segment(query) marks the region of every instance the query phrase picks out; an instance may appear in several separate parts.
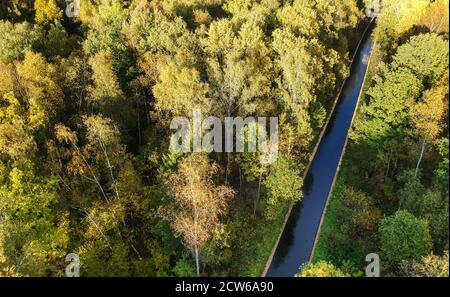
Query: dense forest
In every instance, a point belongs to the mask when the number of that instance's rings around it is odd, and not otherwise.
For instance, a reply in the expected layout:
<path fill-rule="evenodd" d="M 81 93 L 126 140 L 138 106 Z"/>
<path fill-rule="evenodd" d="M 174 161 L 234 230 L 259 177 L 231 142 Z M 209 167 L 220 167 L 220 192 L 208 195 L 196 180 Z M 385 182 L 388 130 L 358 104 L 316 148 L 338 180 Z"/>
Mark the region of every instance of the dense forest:
<path fill-rule="evenodd" d="M 0 270 L 3 275 L 63 276 L 66 254 L 76 252 L 81 260 L 81 274 L 85 276 L 125 276 L 260 275 L 278 235 L 280 226 L 289 205 L 301 197 L 302 172 L 315 138 L 323 124 L 342 81 L 348 74 L 349 52 L 359 38 L 358 31 L 364 16 L 362 4 L 352 0 L 330 1 L 228 0 L 185 0 L 135 1 L 99 0 L 81 1 L 79 17 L 69 18 L 64 14 L 65 1 L 50 0 L 20 1 L 2 1 L 0 8 L 0 94 L 1 98 L 0 113 Z M 194 108 L 213 116 L 280 116 L 279 155 L 277 162 L 269 166 L 260 163 L 258 153 L 175 153 L 169 149 L 170 136 L 169 121 L 176 116 L 190 116 Z"/>
<path fill-rule="evenodd" d="M 349 145 L 324 224 L 314 261 L 304 270 L 302 274 L 360 275 L 365 264 L 365 255 L 372 252 L 380 254 L 381 274 L 391 276 L 449 276 L 449 270 L 449 140 L 448 136 L 449 72 L 449 2 L 444 0 L 434 1 L 401 1 L 405 6 L 397 5 L 397 1 L 385 1 L 375 31 L 376 45 L 372 54 L 363 96 L 350 135 Z"/>
<path fill-rule="evenodd" d="M 364 11 L 372 1 L 344 0 L 80 0 L 79 15 L 68 17 L 65 0 L 2 0 L 0 4 L 0 276 L 64 276 L 67 253 L 79 254 L 81 276 L 260 276 L 275 243 L 289 206 L 302 198 L 303 172 L 343 82 L 348 75 L 351 56 L 369 20 Z M 336 217 L 332 228 L 324 228 L 316 256 L 321 259 L 302 270 L 304 275 L 318 276 L 329 268 L 333 275 L 361 275 L 366 253 L 380 252 L 384 274 L 397 275 L 438 274 L 448 264 L 448 0 L 384 0 L 376 28 L 377 44 L 371 58 L 370 79 L 356 117 L 345 161 L 329 212 Z M 205 152 L 179 153 L 170 149 L 171 119 L 180 115 L 191 119 L 194 108 L 221 119 L 227 116 L 277 116 L 279 120 L 279 152 L 275 164 L 262 163 L 258 152 L 228 153 Z"/>

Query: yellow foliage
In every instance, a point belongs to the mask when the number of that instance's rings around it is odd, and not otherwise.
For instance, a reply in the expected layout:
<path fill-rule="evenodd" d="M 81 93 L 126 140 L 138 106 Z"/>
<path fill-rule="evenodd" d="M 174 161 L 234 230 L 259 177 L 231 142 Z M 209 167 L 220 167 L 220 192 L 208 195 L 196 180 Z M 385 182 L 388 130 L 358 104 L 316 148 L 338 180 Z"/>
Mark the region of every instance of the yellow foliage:
<path fill-rule="evenodd" d="M 207 10 L 194 10 L 194 16 L 195 22 L 199 25 L 203 25 L 201 24 L 207 25 L 212 22 L 212 18 L 211 16 Z"/>
<path fill-rule="evenodd" d="M 118 79 L 114 69 L 114 57 L 110 52 L 106 51 L 100 51 L 94 56 L 89 59 L 89 64 L 91 65 L 93 72 L 92 78 L 94 82 L 94 86 L 90 90 L 91 96 L 91 100 L 100 102 L 101 103 L 107 98 L 118 98 L 122 96 L 122 92 L 120 88 Z"/>
<path fill-rule="evenodd" d="M 17 64 L 17 73 L 20 77 L 22 83 L 21 87 L 25 88 L 24 93 L 28 95 L 23 99 L 31 101 L 35 99 L 35 103 L 49 115 L 53 115 L 57 113 L 58 108 L 61 108 L 63 95 L 59 82 L 59 75 L 57 67 L 54 65 L 46 62 L 45 58 L 40 54 L 39 54 L 28 51 L 25 54 L 25 58 L 22 62 Z"/>
<path fill-rule="evenodd" d="M 153 88 L 153 92 L 156 99 L 155 109 L 162 115 L 162 119 L 166 114 L 170 119 L 170 115 L 181 116 L 189 116 L 194 108 L 196 108 L 206 112 L 210 109 L 210 102 L 207 96 L 208 88 L 208 84 L 201 81 L 200 75 L 199 71 L 193 68 L 180 67 L 173 63 L 169 63 L 159 69 L 159 78 L 158 82 Z"/>
<path fill-rule="evenodd" d="M 348 276 L 339 269 L 332 264 L 324 261 L 320 261 L 317 263 L 309 263 L 303 266 L 300 273 L 295 276 L 299 277 L 346 277 Z"/>
<path fill-rule="evenodd" d="M 449 32 L 449 0 L 437 0 L 429 5 L 422 17 L 420 21 L 420 24 L 425 26 L 429 28 L 433 32 L 440 33 Z"/>
<path fill-rule="evenodd" d="M 35 18 L 37 23 L 44 24 L 60 20 L 62 17 L 62 11 L 57 5 L 56 0 L 35 0 L 34 9 L 35 7 L 36 14 Z"/>
<path fill-rule="evenodd" d="M 444 100 L 447 93 L 447 86 L 440 86 L 424 92 L 422 101 L 413 106 L 411 110 L 411 117 L 414 126 L 418 134 L 427 141 L 434 141 L 439 135 L 444 128 L 442 124 L 443 116 L 445 112 L 445 105 Z"/>
<path fill-rule="evenodd" d="M 393 29 L 396 36 L 399 36 L 410 29 L 416 24 L 418 24 L 420 20 L 425 13 L 426 9 L 430 2 L 429 0 L 384 0 L 382 6 L 382 10 L 379 18 L 378 23 L 380 27 L 385 27 Z"/>
<path fill-rule="evenodd" d="M 40 127 L 44 125 L 45 125 L 46 121 L 47 121 L 47 117 L 45 113 L 42 108 L 40 108 L 39 104 L 34 99 L 30 99 L 29 104 L 28 119 L 28 123 L 29 125 L 32 129 Z"/>

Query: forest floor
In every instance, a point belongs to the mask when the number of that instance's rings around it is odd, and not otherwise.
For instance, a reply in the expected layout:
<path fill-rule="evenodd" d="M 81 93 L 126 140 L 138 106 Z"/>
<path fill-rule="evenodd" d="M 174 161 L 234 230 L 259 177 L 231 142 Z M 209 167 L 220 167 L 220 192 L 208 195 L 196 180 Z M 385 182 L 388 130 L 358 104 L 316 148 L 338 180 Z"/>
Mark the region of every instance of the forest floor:
<path fill-rule="evenodd" d="M 265 219 L 260 219 L 255 227 L 255 232 L 253 240 L 247 242 L 242 248 L 242 254 L 241 271 L 240 275 L 245 276 L 251 276 L 258 277 L 262 275 L 269 256 L 280 234 L 280 230 L 283 224 L 287 212 L 289 208 L 289 205 L 285 205 L 275 219 L 269 221 Z"/>

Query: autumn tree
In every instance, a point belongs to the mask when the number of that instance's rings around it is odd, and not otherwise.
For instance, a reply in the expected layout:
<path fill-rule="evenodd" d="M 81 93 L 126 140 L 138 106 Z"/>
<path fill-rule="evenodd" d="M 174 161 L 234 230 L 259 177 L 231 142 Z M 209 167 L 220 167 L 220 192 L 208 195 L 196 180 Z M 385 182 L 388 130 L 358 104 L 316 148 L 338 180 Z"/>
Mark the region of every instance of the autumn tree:
<path fill-rule="evenodd" d="M 90 89 L 90 100 L 98 104 L 103 109 L 108 109 L 114 101 L 120 100 L 123 95 L 115 70 L 113 57 L 111 52 L 105 51 L 101 51 L 90 58 L 89 63 L 92 69 L 92 75 L 93 85 Z"/>
<path fill-rule="evenodd" d="M 159 75 L 157 83 L 153 87 L 153 93 L 156 99 L 155 108 L 157 115 L 163 123 L 168 124 L 173 116 L 180 116 L 191 117 L 194 109 L 199 109 L 206 113 L 210 111 L 211 106 L 211 102 L 208 96 L 208 84 L 201 80 L 199 71 L 194 68 L 181 67 L 170 61 L 167 65 L 162 65 L 159 69 Z"/>
<path fill-rule="evenodd" d="M 345 187 L 335 208 L 336 219 L 340 226 L 340 229 L 354 241 L 361 242 L 375 233 L 381 220 L 381 211 L 376 207 L 372 198 L 363 193 L 348 187 Z"/>
<path fill-rule="evenodd" d="M 26 52 L 23 62 L 17 65 L 17 73 L 20 77 L 19 92 L 25 92 L 27 101 L 35 101 L 37 105 L 43 109 L 49 118 L 55 117 L 61 109 L 62 105 L 62 91 L 60 85 L 60 78 L 57 66 L 47 62 L 42 55 L 31 52 Z"/>
<path fill-rule="evenodd" d="M 0 156 L 2 160 L 16 160 L 24 158 L 31 158 L 35 155 L 37 147 L 36 139 L 34 137 L 34 133 L 45 126 L 43 120 L 45 117 L 43 112 L 36 104 L 32 102 L 30 108 L 28 109 L 15 97 L 13 93 L 6 93 L 0 101 L 3 105 L 0 109 Z"/>
<path fill-rule="evenodd" d="M 447 87 L 443 84 L 442 86 L 426 91 L 423 96 L 423 100 L 414 105 L 411 110 L 411 114 L 410 116 L 413 124 L 414 130 L 421 140 L 421 148 L 419 157 L 417 163 L 415 173 L 417 175 L 420 165 L 425 153 L 426 146 L 436 141 L 442 130 L 443 130 L 442 121 L 445 109 L 445 96 L 448 92 Z"/>
<path fill-rule="evenodd" d="M 342 82 L 349 74 L 350 50 L 354 49 L 366 23 L 362 12 L 364 0 L 133 0 L 81 0 L 79 17 L 68 19 L 63 16 L 64 0 L 1 0 L 0 10 L 0 276 L 60 276 L 64 271 L 64 256 L 69 250 L 80 254 L 82 276 L 182 276 L 200 274 L 214 276 L 259 274 L 261 262 L 267 255 L 269 241 L 260 245 L 261 238 L 272 238 L 287 206 L 301 199 L 303 166 L 309 159 L 312 143 L 323 127 Z M 340 276 L 350 274 L 348 267 L 360 262 L 359 255 L 378 244 L 371 238 L 383 214 L 390 215 L 399 208 L 401 214 L 385 217 L 380 226 L 380 245 L 395 270 L 406 260 L 422 266 L 422 256 L 429 255 L 428 227 L 433 243 L 433 252 L 440 257 L 448 247 L 448 129 L 447 93 L 448 61 L 448 0 L 385 0 L 377 20 L 375 58 L 368 74 L 367 89 L 356 118 L 349 148 L 355 161 L 345 175 L 346 190 L 336 203 L 336 234 L 349 245 L 331 244 L 337 249 L 330 257 L 335 265 L 348 256 L 340 267 L 325 262 L 309 264 L 301 272 L 306 275 Z M 264 151 L 223 154 L 205 153 L 188 155 L 167 150 L 169 142 L 168 122 L 176 116 L 192 116 L 192 109 L 200 109 L 204 116 L 279 117 L 279 148 L 276 162 L 266 164 Z M 432 258 L 430 268 L 410 269 L 418 275 L 435 273 L 442 260 Z M 415 157 L 425 141 L 427 145 L 418 161 Z M 240 199 L 230 200 L 239 189 Z M 419 171 L 414 178 L 414 165 Z"/>
<path fill-rule="evenodd" d="M 346 74 L 345 64 L 340 63 L 340 58 L 338 53 L 334 50 L 327 48 L 316 39 L 310 40 L 302 36 L 298 36 L 288 27 L 273 31 L 273 47 L 277 54 L 277 58 L 275 62 L 279 73 L 276 79 L 278 89 L 277 91 L 279 103 L 295 128 L 298 136 L 301 140 L 300 146 L 304 149 L 308 146 L 314 132 L 321 128 L 325 119 L 326 110 L 330 105 L 330 100 L 329 93 L 335 91 L 336 83 L 340 81 Z M 328 69 L 336 69 L 335 75 L 330 76 Z"/>
<path fill-rule="evenodd" d="M 264 179 L 270 168 L 270 164 L 272 160 L 267 161 L 270 156 L 271 152 L 264 137 L 267 137 L 265 127 L 255 122 L 251 122 L 240 131 L 236 131 L 236 135 L 237 141 L 241 141 L 243 145 L 241 153 L 237 156 L 235 160 L 238 164 L 239 176 L 239 193 L 241 200 L 246 193 L 253 197 L 253 214 L 255 215 L 260 201 L 262 188 Z M 251 185 L 256 181 L 256 191 L 248 190 L 246 191 L 245 183 L 249 183 L 250 189 L 252 189 Z M 252 192 L 256 192 L 255 195 L 249 194 Z M 261 135 L 264 139 L 259 139 Z"/>
<path fill-rule="evenodd" d="M 377 19 L 377 27 L 375 33 L 379 40 L 380 46 L 383 53 L 387 58 L 394 53 L 399 44 L 399 40 L 400 36 L 412 28 L 416 24 L 418 24 L 426 8 L 429 4 L 431 0 L 404 0 L 400 1 L 394 0 L 383 0 L 380 13 Z"/>
<path fill-rule="evenodd" d="M 139 0 L 130 14 L 130 18 L 123 30 L 123 32 L 126 36 L 127 43 L 133 48 L 135 48 L 140 54 L 161 52 L 165 54 L 174 55 L 179 51 L 190 51 L 195 50 L 197 44 L 195 35 L 188 31 L 185 23 L 181 17 L 165 14 L 159 10 L 154 8 L 148 0 Z"/>
<path fill-rule="evenodd" d="M 422 257 L 422 259 L 416 262 L 408 261 L 404 261 L 401 266 L 401 275 L 408 277 L 449 277 L 449 254 L 447 250 L 442 256 L 438 256 L 432 254 Z"/>
<path fill-rule="evenodd" d="M 45 33 L 41 40 L 37 44 L 36 48 L 42 52 L 46 57 L 50 58 L 63 57 L 67 57 L 79 44 L 80 39 L 78 36 L 70 35 L 62 25 L 58 23 L 54 24 L 51 24 L 49 28 Z"/>
<path fill-rule="evenodd" d="M 343 34 L 347 28 L 353 28 L 361 17 L 361 13 L 358 8 L 357 1 L 342 1 L 344 0 L 335 1 L 331 4 L 330 2 L 321 0 L 314 0 L 312 1 L 292 1 L 292 4 L 285 5 L 277 11 L 277 17 L 283 26 L 291 30 L 297 35 L 313 39 L 320 39 L 325 45 L 330 45 L 339 40 L 343 43 L 338 46 L 339 52 L 344 53 L 348 50 L 348 40 Z"/>
<path fill-rule="evenodd" d="M 244 23 L 240 28 L 236 29 L 231 21 L 223 19 L 212 23 L 205 38 L 201 40 L 204 50 L 207 55 L 206 59 L 208 80 L 211 90 L 211 95 L 214 100 L 214 109 L 212 113 L 220 117 L 237 115 L 242 116 L 250 114 L 255 111 L 258 105 L 258 101 L 268 94 L 270 85 L 270 61 L 268 49 L 264 41 L 264 34 L 258 24 L 251 22 Z"/>
<path fill-rule="evenodd" d="M 69 110 L 75 110 L 80 113 L 85 106 L 90 102 L 89 93 L 90 88 L 91 70 L 88 62 L 85 57 L 82 56 L 78 53 L 74 53 L 62 60 L 60 65 L 61 69 L 65 74 L 62 83 L 65 96 Z"/>
<path fill-rule="evenodd" d="M 33 19 L 34 11 L 34 0 L 5 0 L 0 2 L 0 19 L 6 19 L 14 22 L 19 21 L 23 21 L 25 20 L 30 21 Z"/>
<path fill-rule="evenodd" d="M 426 9 L 425 13 L 422 16 L 420 20 L 420 24 L 428 27 L 431 32 L 442 33 L 449 32 L 449 0 L 438 0 L 430 3 Z"/>
<path fill-rule="evenodd" d="M 230 199 L 234 196 L 234 191 L 228 187 L 215 185 L 212 178 L 218 169 L 217 165 L 211 164 L 205 155 L 190 154 L 180 162 L 177 171 L 170 176 L 167 182 L 170 194 L 174 200 L 172 204 L 165 207 L 161 210 L 162 215 L 171 221 L 171 225 L 175 232 L 180 233 L 187 248 L 192 251 L 195 257 L 197 275 L 200 276 L 200 255 L 202 246 L 210 239 L 211 233 L 220 222 L 220 216 L 224 214 L 228 206 Z"/>
<path fill-rule="evenodd" d="M 58 7 L 57 2 L 56 0 L 36 0 L 34 3 L 35 12 L 36 14 L 35 18 L 37 23 L 43 24 L 60 20 L 62 17 L 62 10 Z"/>
<path fill-rule="evenodd" d="M 78 135 L 67 127 L 60 125 L 55 126 L 56 142 L 48 144 L 52 159 L 52 168 L 63 182 L 66 195 L 72 196 L 71 211 L 82 217 L 78 219 L 81 228 L 77 234 L 82 242 L 78 247 L 80 254 L 87 259 L 84 266 L 87 275 L 101 275 L 122 276 L 132 274 L 134 269 L 148 269 L 147 272 L 152 275 L 159 269 L 166 269 L 167 255 L 160 251 L 157 243 L 151 241 L 151 236 L 137 231 L 135 227 L 149 222 L 145 219 L 143 204 L 144 189 L 140 179 L 121 140 L 121 134 L 116 125 L 111 119 L 100 115 L 83 117 L 83 136 L 80 140 Z M 141 254 L 143 251 L 155 254 L 155 261 L 144 260 Z M 134 222 L 134 227 L 128 222 Z M 140 245 L 140 250 L 137 246 L 138 241 Z M 161 264 L 159 268 L 154 266 Z M 111 268 L 117 265 L 117 269 Z"/>

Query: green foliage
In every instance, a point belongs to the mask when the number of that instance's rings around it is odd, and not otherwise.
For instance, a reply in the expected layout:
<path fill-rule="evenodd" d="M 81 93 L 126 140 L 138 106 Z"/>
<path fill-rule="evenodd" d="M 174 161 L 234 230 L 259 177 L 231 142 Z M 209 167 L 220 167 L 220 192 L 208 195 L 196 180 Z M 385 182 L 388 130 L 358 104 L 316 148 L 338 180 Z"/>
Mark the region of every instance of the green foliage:
<path fill-rule="evenodd" d="M 430 229 L 430 233 L 433 239 L 435 251 L 443 251 L 448 245 L 448 231 L 449 226 L 448 207 L 448 200 L 438 191 L 431 189 L 426 190 L 418 178 L 414 178 L 413 172 L 410 172 L 408 180 L 400 193 L 401 209 L 406 210 L 420 218 L 427 220 Z"/>
<path fill-rule="evenodd" d="M 449 245 L 449 205 L 448 196 L 443 196 L 439 191 L 429 190 L 420 198 L 419 203 L 419 210 L 420 208 L 419 216 L 424 219 L 428 220 L 431 235 L 433 239 L 433 244 L 435 251 L 439 253 L 445 249 L 447 249 Z"/>
<path fill-rule="evenodd" d="M 368 97 L 364 111 L 365 120 L 358 122 L 355 126 L 353 137 L 356 141 L 361 136 L 377 149 L 387 139 L 402 136 L 410 123 L 409 112 L 421 95 L 425 87 L 437 82 L 442 78 L 448 63 L 448 43 L 435 34 L 427 34 L 414 37 L 406 44 L 399 47 L 391 65 L 380 65 L 380 74 L 374 77 L 374 85 L 367 93 Z"/>
<path fill-rule="evenodd" d="M 362 270 L 365 254 L 381 248 L 384 261 L 382 275 L 397 275 L 419 276 L 448 274 L 448 265 L 442 266 L 445 261 L 429 253 L 441 255 L 448 249 L 448 139 L 448 76 L 448 36 L 443 33 L 449 17 L 444 13 L 448 8 L 448 1 L 417 1 L 407 0 L 397 1 L 385 0 L 374 33 L 377 42 L 375 54 L 371 58 L 367 81 L 360 106 L 350 133 L 350 140 L 338 180 L 326 214 L 313 261 L 325 260 L 341 266 L 343 258 Z M 364 222 L 371 222 L 370 226 L 379 228 L 378 235 L 371 232 L 360 232 L 363 225 L 360 220 L 352 220 L 353 216 L 365 218 Z M 369 205 L 378 211 L 365 212 Z M 345 189 L 354 189 L 353 193 L 343 194 Z M 384 218 L 379 224 L 380 212 Z"/>
<path fill-rule="evenodd" d="M 177 262 L 175 266 L 172 271 L 173 271 L 174 275 L 178 277 L 191 277 L 195 276 L 195 267 L 190 259 L 182 258 L 177 261 Z"/>
<path fill-rule="evenodd" d="M 352 241 L 360 242 L 367 238 L 369 238 L 377 231 L 378 225 L 381 219 L 381 211 L 376 207 L 372 198 L 351 188 L 344 188 L 341 197 L 335 206 L 334 210 L 338 226 L 340 226 L 340 230 L 346 234 Z"/>
<path fill-rule="evenodd" d="M 369 97 L 367 106 L 363 106 L 365 120 L 358 122 L 355 126 L 355 131 L 352 136 L 357 141 L 362 138 L 372 146 L 379 148 L 386 139 L 397 137 L 403 134 L 408 122 L 408 105 L 420 96 L 423 86 L 418 78 L 408 69 L 400 69 L 396 71 L 392 71 L 382 68 L 382 76 L 378 76 L 374 78 L 375 84 L 367 93 Z"/>
<path fill-rule="evenodd" d="M 392 266 L 400 264 L 404 260 L 409 260 L 416 261 L 430 252 L 432 245 L 427 223 L 418 219 L 408 212 L 403 210 L 397 212 L 393 215 L 385 218 L 381 221 L 379 232 L 382 253 L 387 265 Z"/>
<path fill-rule="evenodd" d="M 273 213 L 278 211 L 279 204 L 291 204 L 301 199 L 302 194 L 301 189 L 303 182 L 300 170 L 294 165 L 294 162 L 284 155 L 280 155 L 277 160 L 273 165 L 271 172 L 264 181 L 263 183 L 266 190 L 267 197 L 266 208 L 266 214 L 269 218 L 273 217 Z"/>
<path fill-rule="evenodd" d="M 171 17 L 167 16 L 158 10 L 152 11 L 149 5 L 146 1 L 142 1 L 130 14 L 130 18 L 127 25 L 124 28 L 124 32 L 127 36 L 128 43 L 141 54 L 148 52 L 161 52 L 174 55 L 176 52 L 186 50 L 195 49 L 196 41 L 194 35 L 187 30 L 186 25 L 180 17 Z"/>
<path fill-rule="evenodd" d="M 56 56 L 65 57 L 69 56 L 72 51 L 78 46 L 79 39 L 78 36 L 69 35 L 69 34 L 61 24 L 57 23 L 55 24 L 51 24 L 50 27 L 46 33 L 38 43 L 37 48 L 41 51 L 48 57 L 54 57 Z"/>
<path fill-rule="evenodd" d="M 444 194 L 448 197 L 449 191 L 449 161 L 448 157 L 449 149 L 449 140 L 448 138 L 444 138 L 440 140 L 439 145 L 439 153 L 442 159 L 434 173 L 434 177 L 436 181 L 443 189 Z"/>
<path fill-rule="evenodd" d="M 36 44 L 42 37 L 43 33 L 41 28 L 36 25 L 33 25 L 27 22 L 13 24 L 8 21 L 0 20 L 0 40 L 3 40 L 0 44 L 0 60 L 6 63 L 12 62 L 14 60 L 20 60 L 24 58 L 24 53 L 28 50 L 32 49 Z"/>
<path fill-rule="evenodd" d="M 337 265 L 347 274 L 354 276 L 359 276 L 360 272 L 364 270 L 364 258 L 367 253 L 372 252 L 376 245 L 376 234 L 367 233 L 367 237 L 350 238 L 350 235 L 354 234 L 364 226 L 371 226 L 371 223 L 378 218 L 369 218 L 369 224 L 365 224 L 367 222 L 352 222 L 350 217 L 345 217 L 339 212 L 342 210 L 350 215 L 354 212 L 355 214 L 364 213 L 368 214 L 368 210 L 373 210 L 376 215 L 379 210 L 372 206 L 368 209 L 359 207 L 355 212 L 351 207 L 345 207 L 347 201 L 352 200 L 348 196 L 344 196 L 344 189 L 347 193 L 350 189 L 345 186 L 350 181 L 346 173 L 351 170 L 345 162 L 342 167 L 333 192 L 327 207 L 327 211 L 322 224 L 317 244 L 315 248 L 314 255 L 311 261 L 315 263 L 322 261 Z M 356 198 L 362 198 L 362 202 L 358 203 L 361 205 L 368 203 L 371 205 L 370 197 L 354 190 L 350 190 Z M 355 226 L 359 229 L 354 230 L 349 226 Z"/>
<path fill-rule="evenodd" d="M 391 68 L 394 72 L 402 68 L 407 68 L 422 82 L 427 85 L 437 82 L 448 68 L 447 66 L 449 62 L 449 46 L 448 41 L 445 40 L 440 36 L 434 33 L 430 34 L 422 34 L 417 36 L 413 36 L 407 43 L 399 47 L 396 54 L 393 58 Z"/>
<path fill-rule="evenodd" d="M 128 269 L 129 263 L 127 260 L 127 252 L 125 246 L 119 244 L 114 246 L 111 251 L 106 251 L 97 245 L 94 244 L 90 246 L 83 246 L 79 252 L 80 258 L 84 260 L 81 263 L 80 270 L 83 271 L 83 276 L 94 276 L 98 275 L 114 277 L 123 276 L 129 276 Z M 106 256 L 109 258 L 105 261 L 100 258 Z"/>
<path fill-rule="evenodd" d="M 83 43 L 83 48 L 87 55 L 92 55 L 102 51 L 107 51 L 111 52 L 115 60 L 118 69 L 125 71 L 125 67 L 129 64 L 130 57 L 126 45 L 121 36 L 122 25 L 123 25 L 127 18 L 127 11 L 123 7 L 120 1 L 116 0 L 101 0 L 99 5 L 94 8 L 92 12 L 95 17 L 93 17 L 88 24 L 89 29 L 86 38 Z"/>
<path fill-rule="evenodd" d="M 377 24 L 376 35 L 379 41 L 382 51 L 386 56 L 387 60 L 394 53 L 399 44 L 401 38 L 403 34 L 407 34 L 408 31 L 412 29 L 414 25 L 419 23 L 422 14 L 426 7 L 430 2 L 430 0 L 403 0 L 399 1 L 395 0 L 384 0 L 382 4 L 381 12 L 377 20 Z"/>
<path fill-rule="evenodd" d="M 0 194 L 2 198 L 0 202 L 1 215 L 0 236 L 0 255 L 2 259 L 0 263 L 0 269 L 8 274 L 13 272 L 23 276 L 38 276 L 61 275 L 62 271 L 55 270 L 54 265 L 63 265 L 69 241 L 67 213 L 59 210 L 57 204 L 59 198 L 57 192 L 59 187 L 57 179 L 53 176 L 43 177 L 36 175 L 33 163 L 23 160 L 7 166 L 0 161 Z"/>
<path fill-rule="evenodd" d="M 421 176 L 420 175 L 416 176 L 415 175 L 413 170 L 408 170 L 403 173 L 400 177 L 400 181 L 404 184 L 403 188 L 399 192 L 399 205 L 401 209 L 405 209 L 414 214 L 416 214 L 420 211 L 420 207 L 418 202 L 420 198 L 424 193 L 425 189 L 420 180 Z"/>
<path fill-rule="evenodd" d="M 351 275 L 346 274 L 332 264 L 328 263 L 324 261 L 320 261 L 317 263 L 309 263 L 301 267 L 300 273 L 295 276 L 299 277 L 348 277 Z"/>

